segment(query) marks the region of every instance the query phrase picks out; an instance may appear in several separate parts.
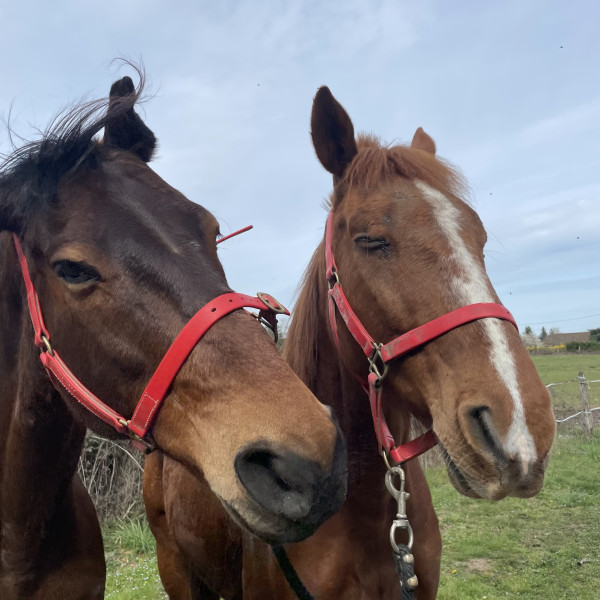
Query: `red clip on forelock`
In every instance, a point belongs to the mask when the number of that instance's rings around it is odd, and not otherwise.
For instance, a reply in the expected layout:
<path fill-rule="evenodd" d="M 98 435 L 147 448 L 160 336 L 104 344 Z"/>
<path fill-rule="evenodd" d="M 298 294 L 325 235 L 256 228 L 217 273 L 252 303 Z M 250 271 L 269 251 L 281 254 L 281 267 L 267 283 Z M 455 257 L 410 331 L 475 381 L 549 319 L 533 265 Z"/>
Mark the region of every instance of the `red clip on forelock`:
<path fill-rule="evenodd" d="M 250 230 L 253 229 L 253 225 L 250 225 L 243 228 L 232 233 L 222 237 L 217 240 L 216 243 L 219 244 L 231 238 Z"/>

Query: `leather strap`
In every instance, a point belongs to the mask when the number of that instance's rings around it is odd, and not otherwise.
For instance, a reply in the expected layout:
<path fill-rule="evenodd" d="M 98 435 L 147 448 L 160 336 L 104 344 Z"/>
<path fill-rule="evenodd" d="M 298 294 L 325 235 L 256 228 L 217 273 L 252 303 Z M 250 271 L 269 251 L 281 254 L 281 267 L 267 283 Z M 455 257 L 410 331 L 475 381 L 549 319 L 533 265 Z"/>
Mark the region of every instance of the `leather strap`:
<path fill-rule="evenodd" d="M 380 351 L 384 362 L 390 361 L 466 323 L 485 318 L 498 318 L 510 322 L 518 331 L 518 327 L 511 313 L 504 306 L 494 303 L 476 303 L 459 308 L 414 329 L 396 338 L 383 346 Z"/>
<path fill-rule="evenodd" d="M 256 297 L 230 292 L 217 297 L 200 309 L 184 327 L 167 351 L 141 396 L 131 419 L 128 420 L 96 396 L 85 386 L 81 383 L 64 362 L 56 350 L 51 346 L 50 335 L 45 325 L 38 296 L 33 285 L 21 244 L 17 236 L 12 235 L 26 289 L 28 307 L 34 330 L 35 345 L 41 350 L 40 359 L 55 386 L 61 386 L 84 407 L 122 434 L 128 434 L 135 440 L 142 440 L 148 434 L 171 384 L 192 350 L 208 330 L 223 317 L 240 308 L 254 308 L 259 310 L 259 315 L 289 314 L 288 310 L 268 294 L 260 294 Z"/>
<path fill-rule="evenodd" d="M 367 357 L 371 357 L 375 350 L 375 341 L 367 331 L 352 309 L 344 292 L 340 283 L 335 283 L 328 293 L 330 306 L 330 322 L 332 331 L 335 331 L 335 337 L 338 338 L 335 316 L 334 304 L 343 319 L 348 329 Z"/>
<path fill-rule="evenodd" d="M 281 569 L 288 584 L 295 594 L 298 600 L 315 600 L 303 583 L 292 564 L 284 547 L 278 544 L 271 544 L 272 551 Z"/>
<path fill-rule="evenodd" d="M 423 454 L 435 446 L 438 442 L 437 438 L 434 432 L 430 429 L 416 438 L 406 443 L 390 449 L 389 454 L 396 463 L 403 463 L 419 456 Z"/>
<path fill-rule="evenodd" d="M 28 305 L 31 318 L 33 324 L 35 337 L 34 340 L 36 346 L 43 349 L 44 343 L 41 336 L 49 337 L 42 315 L 38 297 L 33 286 L 25 257 L 19 240 L 17 236 L 13 233 L 13 239 L 26 288 Z"/>

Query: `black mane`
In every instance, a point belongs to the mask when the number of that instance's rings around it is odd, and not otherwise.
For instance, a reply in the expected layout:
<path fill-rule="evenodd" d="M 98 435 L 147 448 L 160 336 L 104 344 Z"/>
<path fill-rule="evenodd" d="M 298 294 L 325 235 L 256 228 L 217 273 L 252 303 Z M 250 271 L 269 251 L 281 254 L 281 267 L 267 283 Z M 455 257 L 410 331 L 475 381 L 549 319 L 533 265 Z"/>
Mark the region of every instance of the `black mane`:
<path fill-rule="evenodd" d="M 82 165 L 92 167 L 97 164 L 100 145 L 95 136 L 104 128 L 115 124 L 124 118 L 127 112 L 132 110 L 142 93 L 144 81 L 143 72 L 138 69 L 140 84 L 130 94 L 82 103 L 56 117 L 38 140 L 30 141 L 7 156 L 0 166 L 0 230 L 9 230 L 20 233 L 25 227 L 28 219 L 38 208 L 55 200 L 60 181 Z"/>

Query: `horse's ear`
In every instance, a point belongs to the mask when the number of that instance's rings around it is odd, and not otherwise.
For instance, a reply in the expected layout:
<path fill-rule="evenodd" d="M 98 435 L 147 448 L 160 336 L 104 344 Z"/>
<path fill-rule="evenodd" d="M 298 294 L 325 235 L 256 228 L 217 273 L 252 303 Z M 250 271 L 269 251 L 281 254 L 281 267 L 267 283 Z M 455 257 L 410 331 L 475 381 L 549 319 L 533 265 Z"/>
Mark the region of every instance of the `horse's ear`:
<path fill-rule="evenodd" d="M 318 158 L 325 169 L 338 178 L 342 176 L 346 168 L 357 153 L 357 149 L 352 121 L 344 109 L 333 96 L 328 87 L 324 86 L 318 90 L 313 102 L 311 118 L 311 134 L 314 148 Z"/>
<path fill-rule="evenodd" d="M 133 107 L 136 97 L 135 87 L 131 78 L 126 76 L 112 84 L 110 89 L 108 113 L 104 136 L 104 146 L 131 151 L 138 155 L 145 162 L 150 161 L 156 146 L 156 139 L 152 131 L 146 126 Z M 128 108 L 124 109 L 129 104 Z"/>
<path fill-rule="evenodd" d="M 429 153 L 435 155 L 436 151 L 435 141 L 420 127 L 416 130 L 411 143 L 411 148 L 424 151 Z"/>

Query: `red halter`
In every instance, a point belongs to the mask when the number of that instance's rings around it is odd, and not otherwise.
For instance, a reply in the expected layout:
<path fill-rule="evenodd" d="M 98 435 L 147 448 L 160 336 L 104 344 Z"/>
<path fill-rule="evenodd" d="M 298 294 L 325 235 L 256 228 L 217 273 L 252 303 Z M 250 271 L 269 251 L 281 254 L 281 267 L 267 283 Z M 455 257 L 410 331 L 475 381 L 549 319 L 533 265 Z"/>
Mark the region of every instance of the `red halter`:
<path fill-rule="evenodd" d="M 480 303 L 468 305 L 448 313 L 414 329 L 394 339 L 386 344 L 378 344 L 367 331 L 353 310 L 342 288 L 332 249 L 332 225 L 333 213 L 330 212 L 327 219 L 325 241 L 326 275 L 329 286 L 329 319 L 335 343 L 339 351 L 339 341 L 336 322 L 336 307 L 353 337 L 361 347 L 369 362 L 369 373 L 367 383 L 364 387 L 369 396 L 375 431 L 380 448 L 388 453 L 396 463 L 401 463 L 416 457 L 425 452 L 437 444 L 437 439 L 432 430 L 405 444 L 397 446 L 386 422 L 382 409 L 382 385 L 391 361 L 461 325 L 483 318 L 499 318 L 509 321 L 518 329 L 514 318 L 504 306 L 494 303 Z"/>
<path fill-rule="evenodd" d="M 168 349 L 141 396 L 131 419 L 126 419 L 97 397 L 80 382 L 70 370 L 50 343 L 50 335 L 44 323 L 38 296 L 31 280 L 25 256 L 17 236 L 13 236 L 18 257 L 27 292 L 27 300 L 35 334 L 34 344 L 41 350 L 40 359 L 54 384 L 63 386 L 75 399 L 92 413 L 122 434 L 127 434 L 135 440 L 143 441 L 154 421 L 171 384 L 180 369 L 193 349 L 203 336 L 215 323 L 228 314 L 240 308 L 247 307 L 258 309 L 260 318 L 273 325 L 276 313 L 290 315 L 286 308 L 268 294 L 260 294 L 256 297 L 235 293 L 226 293 L 212 300 L 200 309 L 187 323 Z"/>

